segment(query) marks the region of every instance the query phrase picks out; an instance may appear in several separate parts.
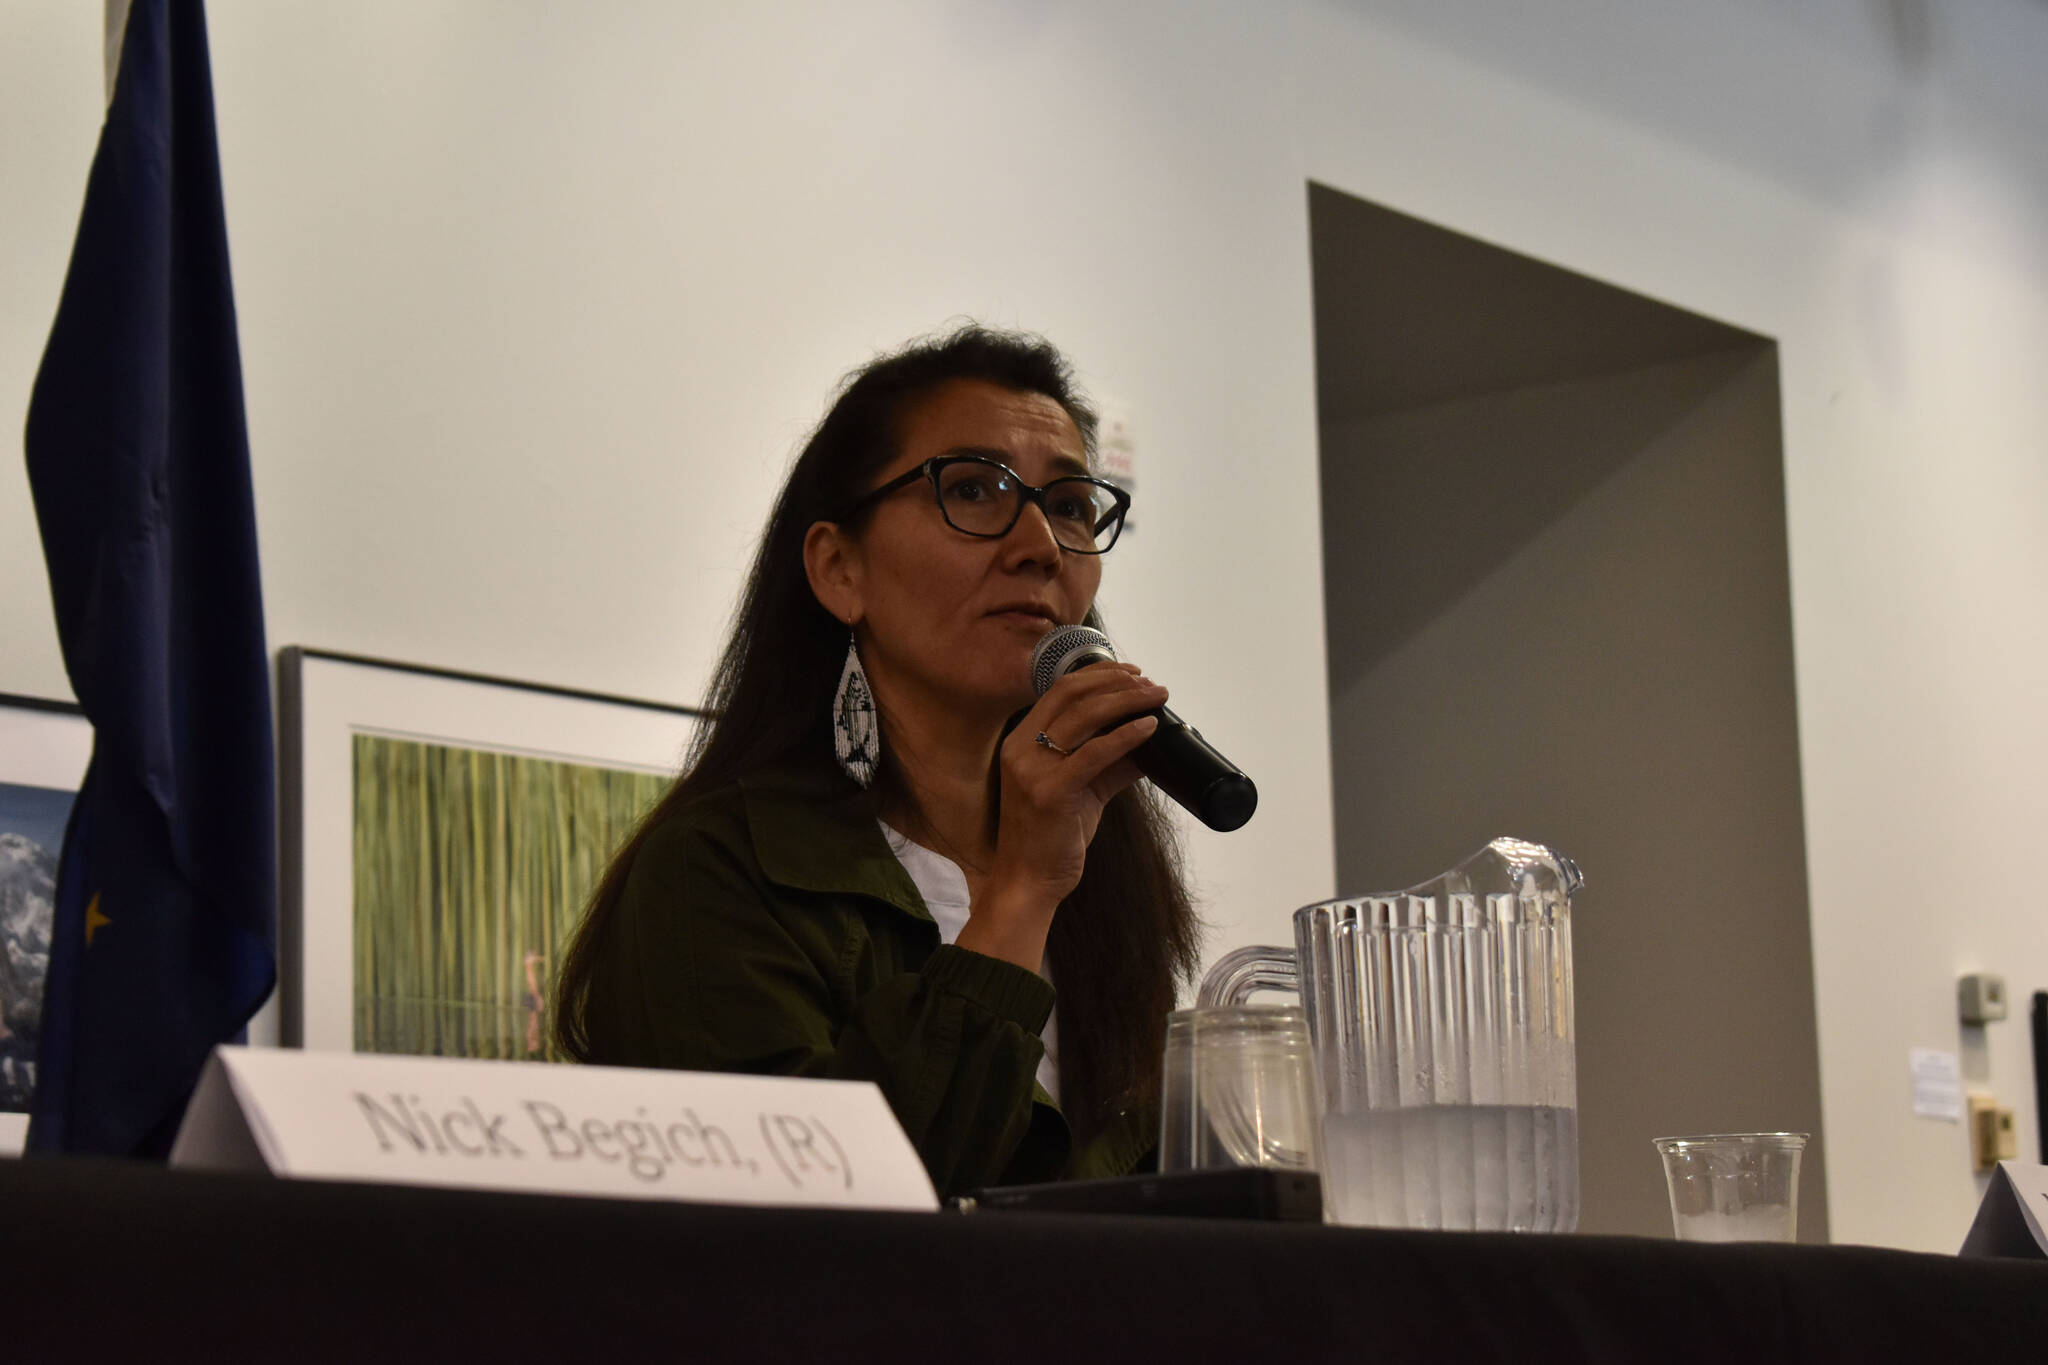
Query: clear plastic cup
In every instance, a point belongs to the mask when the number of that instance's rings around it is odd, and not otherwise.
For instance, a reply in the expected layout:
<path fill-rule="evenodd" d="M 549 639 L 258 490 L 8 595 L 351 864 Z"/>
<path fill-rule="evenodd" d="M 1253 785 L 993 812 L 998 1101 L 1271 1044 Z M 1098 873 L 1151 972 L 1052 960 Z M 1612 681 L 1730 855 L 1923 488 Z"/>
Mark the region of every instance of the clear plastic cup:
<path fill-rule="evenodd" d="M 1676 1239 L 1694 1242 L 1797 1241 L 1797 1199 L 1801 1157 L 1809 1135 L 1796 1133 L 1749 1133 L 1654 1138 L 1664 1167 Z"/>
<path fill-rule="evenodd" d="M 1248 1166 L 1315 1170 L 1316 1112 L 1311 1045 L 1305 1013 L 1298 1007 L 1226 1006 L 1180 1010 L 1169 1015 L 1165 1033 L 1160 1159 L 1161 1173 Z"/>

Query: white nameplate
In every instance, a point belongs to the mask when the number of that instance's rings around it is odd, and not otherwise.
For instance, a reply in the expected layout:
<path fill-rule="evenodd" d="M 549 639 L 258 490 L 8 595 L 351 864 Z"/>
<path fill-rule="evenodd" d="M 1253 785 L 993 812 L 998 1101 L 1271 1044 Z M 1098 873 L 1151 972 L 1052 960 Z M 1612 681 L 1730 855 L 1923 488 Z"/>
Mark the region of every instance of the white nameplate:
<path fill-rule="evenodd" d="M 873 1083 L 526 1063 L 221 1047 L 209 1059 L 170 1156 L 172 1166 L 265 1170 L 280 1176 L 725 1203 L 934 1210 L 938 1204 L 926 1170 Z"/>
<path fill-rule="evenodd" d="M 2000 1162 L 1991 1177 L 1978 1212 L 1959 1254 L 1966 1256 L 1991 1256 L 2037 1258 L 2048 1257 L 2048 1166 L 2009 1160 Z"/>

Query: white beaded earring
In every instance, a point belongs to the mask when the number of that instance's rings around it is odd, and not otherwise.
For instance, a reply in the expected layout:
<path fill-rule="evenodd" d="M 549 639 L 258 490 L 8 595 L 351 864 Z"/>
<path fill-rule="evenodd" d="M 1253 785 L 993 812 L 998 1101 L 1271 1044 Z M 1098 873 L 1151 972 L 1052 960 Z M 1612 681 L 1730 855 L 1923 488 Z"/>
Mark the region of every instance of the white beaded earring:
<path fill-rule="evenodd" d="M 840 767 L 863 790 L 871 785 L 880 757 L 879 720 L 872 692 L 858 653 L 857 642 L 850 633 L 848 651 L 833 701 L 833 730 L 835 754 Z"/>

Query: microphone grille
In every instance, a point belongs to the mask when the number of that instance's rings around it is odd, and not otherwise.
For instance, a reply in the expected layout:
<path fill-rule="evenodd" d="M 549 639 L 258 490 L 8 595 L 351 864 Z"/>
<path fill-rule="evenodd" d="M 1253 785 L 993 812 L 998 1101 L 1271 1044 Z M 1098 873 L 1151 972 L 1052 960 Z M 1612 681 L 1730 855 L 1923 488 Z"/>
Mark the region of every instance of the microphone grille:
<path fill-rule="evenodd" d="M 1042 638 L 1036 648 L 1031 663 L 1032 683 L 1036 694 L 1043 695 L 1055 681 L 1075 668 L 1088 663 L 1116 660 L 1118 656 L 1108 637 L 1100 631 L 1081 625 L 1064 625 L 1056 627 Z"/>

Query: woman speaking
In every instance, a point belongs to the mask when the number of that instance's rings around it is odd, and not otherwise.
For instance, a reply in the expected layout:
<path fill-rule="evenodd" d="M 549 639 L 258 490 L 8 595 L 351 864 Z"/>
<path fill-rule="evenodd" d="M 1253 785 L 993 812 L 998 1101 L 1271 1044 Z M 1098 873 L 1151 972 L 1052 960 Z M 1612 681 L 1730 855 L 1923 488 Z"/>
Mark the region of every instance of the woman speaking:
<path fill-rule="evenodd" d="M 1103 564 L 1122 527 L 1129 495 L 1092 475 L 1096 421 L 1059 353 L 1041 339 L 969 327 L 882 358 L 853 373 L 797 460 L 772 512 L 707 699 L 712 714 L 682 774 L 608 866 L 567 956 L 556 996 L 556 1034 L 570 1056 L 597 1063 L 874 1080 L 945 1196 L 992 1184 L 1128 1174 L 1155 1143 L 1162 1021 L 1197 960 L 1197 929 L 1171 829 L 1128 756 L 1151 733 L 1167 692 L 1125 663 L 1078 669 L 1034 698 L 1028 667 L 1037 641 L 1057 624 L 1090 622 Z"/>

